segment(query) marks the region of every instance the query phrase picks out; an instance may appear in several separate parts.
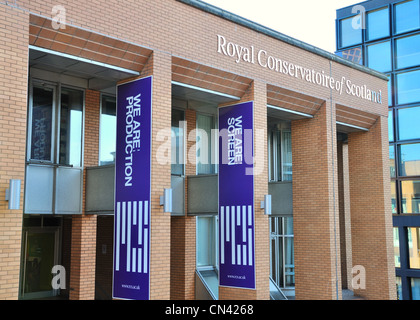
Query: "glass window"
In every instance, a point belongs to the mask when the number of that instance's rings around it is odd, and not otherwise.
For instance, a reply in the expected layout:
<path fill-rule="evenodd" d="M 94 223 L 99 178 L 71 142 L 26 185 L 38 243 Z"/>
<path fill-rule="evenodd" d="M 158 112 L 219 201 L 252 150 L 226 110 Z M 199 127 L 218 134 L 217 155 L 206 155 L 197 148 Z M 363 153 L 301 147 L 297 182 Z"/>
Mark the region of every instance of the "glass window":
<path fill-rule="evenodd" d="M 389 140 L 390 142 L 394 141 L 394 134 L 393 117 L 393 113 L 394 112 L 390 111 L 387 113 L 389 114 L 388 119 L 388 132 Z"/>
<path fill-rule="evenodd" d="M 32 113 L 31 140 L 31 152 L 30 159 L 45 161 L 52 161 L 52 133 L 53 111 L 54 89 L 46 87 L 37 87 L 33 86 Z"/>
<path fill-rule="evenodd" d="M 398 110 L 398 136 L 399 140 L 419 139 L 420 137 L 419 123 L 420 115 L 420 107 L 415 107 L 411 108 L 404 108 Z"/>
<path fill-rule="evenodd" d="M 389 11 L 388 7 L 381 9 L 370 12 L 367 13 L 367 40 L 372 40 L 381 38 L 389 36 L 390 25 L 389 18 Z"/>
<path fill-rule="evenodd" d="M 392 106 L 393 104 L 393 93 L 392 80 L 392 76 L 390 75 L 388 75 L 389 79 L 388 84 L 388 106 Z"/>
<path fill-rule="evenodd" d="M 396 183 L 395 181 L 391 181 L 391 197 L 392 213 L 395 214 L 397 213 L 397 209 L 396 194 Z"/>
<path fill-rule="evenodd" d="M 420 143 L 414 144 L 398 145 L 399 159 L 399 176 L 415 176 L 420 175 Z"/>
<path fill-rule="evenodd" d="M 397 296 L 397 300 L 402 300 L 402 288 L 401 277 L 396 277 L 396 286 Z"/>
<path fill-rule="evenodd" d="M 381 72 L 392 71 L 391 54 L 391 45 L 390 41 L 386 41 L 388 42 L 384 42 L 367 46 L 368 67 L 376 70 Z"/>
<path fill-rule="evenodd" d="M 172 118 L 171 133 L 172 139 L 171 146 L 172 144 L 171 157 L 171 173 L 178 175 L 184 175 L 184 127 L 183 123 L 184 119 L 184 111 L 176 109 L 172 109 Z"/>
<path fill-rule="evenodd" d="M 197 266 L 216 266 L 216 217 L 197 217 Z"/>
<path fill-rule="evenodd" d="M 411 286 L 412 300 L 420 300 L 420 278 L 412 278 L 411 281 Z"/>
<path fill-rule="evenodd" d="M 397 227 L 394 227 L 393 229 L 393 233 L 394 251 L 394 257 L 395 267 L 399 268 L 401 267 L 400 254 L 399 235 L 399 231 Z"/>
<path fill-rule="evenodd" d="M 390 174 L 391 178 L 394 178 L 396 176 L 395 167 L 395 153 L 394 146 L 392 145 L 390 146 L 389 147 L 389 156 Z"/>
<path fill-rule="evenodd" d="M 395 32 L 398 33 L 406 32 L 420 27 L 420 11 L 419 0 L 411 0 L 413 1 L 408 1 L 401 3 L 395 5 Z"/>
<path fill-rule="evenodd" d="M 403 38 L 396 40 L 396 67 L 399 69 L 411 67 L 415 66 L 420 65 L 420 34 L 416 35 Z"/>
<path fill-rule="evenodd" d="M 353 63 L 363 64 L 363 59 L 362 50 L 363 49 L 360 47 L 345 50 L 335 53 L 339 56 L 350 61 L 355 62 Z"/>
<path fill-rule="evenodd" d="M 408 228 L 408 238 L 409 258 L 409 262 L 410 268 L 415 269 L 420 269 L 420 228 L 416 227 L 410 227 L 412 228 Z"/>
<path fill-rule="evenodd" d="M 292 149 L 291 134 L 290 130 L 272 130 L 269 135 L 269 151 L 270 181 L 292 181 Z"/>
<path fill-rule="evenodd" d="M 357 23 L 354 23 L 355 19 L 358 19 L 357 16 L 349 18 L 340 21 L 340 31 L 341 47 L 345 47 L 354 45 L 359 44 L 362 42 L 362 28 L 357 26 Z"/>
<path fill-rule="evenodd" d="M 213 130 L 216 129 L 216 122 L 214 117 L 210 115 L 197 114 L 197 141 L 196 145 L 197 151 L 197 174 L 212 174 L 216 173 L 215 156 L 215 139 L 213 139 Z"/>
<path fill-rule="evenodd" d="M 99 157 L 99 161 L 100 165 L 110 164 L 115 162 L 116 142 L 116 97 L 102 95 L 101 108 L 100 123 L 99 148 L 100 152 Z"/>
<path fill-rule="evenodd" d="M 402 207 L 402 213 L 409 213 L 407 214 L 416 213 L 420 213 L 420 180 L 406 180 L 401 181 L 401 185 Z"/>
<path fill-rule="evenodd" d="M 420 101 L 420 85 L 419 87 L 420 79 L 420 70 L 415 71 L 397 74 L 397 98 L 398 104 L 405 104 L 412 103 Z"/>
<path fill-rule="evenodd" d="M 82 156 L 82 144 L 83 122 L 83 107 L 84 95 L 83 91 L 64 88 L 62 88 L 61 97 L 60 127 L 59 156 L 59 163 L 79 167 L 81 166 Z"/>

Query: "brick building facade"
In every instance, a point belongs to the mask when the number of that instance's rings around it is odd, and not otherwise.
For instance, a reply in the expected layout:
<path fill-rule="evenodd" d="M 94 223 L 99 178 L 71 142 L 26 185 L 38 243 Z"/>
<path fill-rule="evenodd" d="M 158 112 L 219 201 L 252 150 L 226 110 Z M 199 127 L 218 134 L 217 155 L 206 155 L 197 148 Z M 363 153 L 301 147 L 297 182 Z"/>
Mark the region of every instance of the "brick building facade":
<path fill-rule="evenodd" d="M 0 299 L 26 299 L 57 295 L 70 299 L 111 299 L 113 200 L 112 164 L 101 166 L 102 115 L 106 113 L 104 96 L 115 96 L 116 85 L 132 79 L 153 75 L 152 122 L 150 299 L 199 299 L 200 284 L 206 284 L 206 271 L 218 275 L 217 228 L 217 205 L 210 200 L 215 191 L 210 179 L 217 175 L 217 165 L 207 172 L 195 161 L 197 146 L 194 130 L 200 127 L 200 114 L 214 120 L 218 107 L 249 101 L 254 101 L 254 136 L 256 173 L 254 177 L 255 272 L 256 288 L 252 290 L 218 286 L 212 291 L 214 299 L 270 299 L 272 281 L 281 289 L 287 286 L 279 280 L 273 280 L 274 256 L 270 229 L 276 217 L 293 217 L 294 262 L 288 275 L 296 299 L 341 299 L 343 287 L 367 299 L 395 299 L 395 277 L 393 264 L 392 225 L 388 177 L 387 106 L 387 81 L 384 75 L 340 58 L 199 1 L 105 1 L 96 3 L 74 0 L 64 2 L 57 12 L 54 1 L 0 2 L 2 39 L 0 43 L 0 124 L 0 190 L 5 193 L 11 179 L 21 180 L 20 208 L 9 211 L 7 201 L 0 198 Z M 174 164 L 161 162 L 162 133 L 170 134 L 174 111 L 179 109 L 186 124 L 181 135 L 183 155 L 193 161 L 185 161 L 178 173 L 174 174 Z M 282 164 L 283 148 L 275 147 L 270 139 L 272 123 L 278 128 L 286 125 L 291 133 L 293 180 L 268 178 Z M 35 134 L 38 106 L 51 119 L 47 155 L 32 152 L 38 147 Z M 179 210 L 171 214 L 163 211 L 159 199 L 165 188 L 173 188 L 176 177 L 181 179 L 180 197 L 176 199 Z M 40 258 L 44 266 L 63 265 L 66 271 L 66 288 L 55 290 L 46 286 L 52 279 L 50 270 L 34 269 Z M 363 266 L 366 287 L 352 288 L 352 266 Z M 265 215 L 260 203 L 268 193 L 273 199 L 272 216 Z M 70 139 L 66 130 L 81 131 L 79 144 Z M 83 92 L 82 106 L 78 105 L 73 90 Z M 201 229 L 214 236 L 214 242 L 202 237 Z M 194 194 L 197 184 L 210 193 Z M 271 160 L 270 151 L 279 152 L 278 162 Z M 275 184 L 285 189 L 277 191 L 271 188 Z M 290 203 L 293 211 L 281 211 Z M 39 274 L 40 283 L 30 277 Z"/>

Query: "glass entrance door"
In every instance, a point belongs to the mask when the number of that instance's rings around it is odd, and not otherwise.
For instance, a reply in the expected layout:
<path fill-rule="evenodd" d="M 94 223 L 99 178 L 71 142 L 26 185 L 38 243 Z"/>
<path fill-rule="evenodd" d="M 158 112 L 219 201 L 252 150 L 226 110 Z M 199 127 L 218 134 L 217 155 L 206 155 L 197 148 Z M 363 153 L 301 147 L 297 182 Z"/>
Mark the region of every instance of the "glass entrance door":
<path fill-rule="evenodd" d="M 20 297 L 22 299 L 37 299 L 51 297 L 57 295 L 58 292 L 52 288 L 52 281 L 53 277 L 52 270 L 53 266 L 58 263 L 57 251 L 58 241 L 58 228 L 32 228 L 24 230 L 24 248 L 23 255 Z"/>
<path fill-rule="evenodd" d="M 293 217 L 272 217 L 270 220 L 270 262 L 270 276 L 280 289 L 294 288 L 295 284 L 294 267 L 294 247 L 293 224 Z"/>

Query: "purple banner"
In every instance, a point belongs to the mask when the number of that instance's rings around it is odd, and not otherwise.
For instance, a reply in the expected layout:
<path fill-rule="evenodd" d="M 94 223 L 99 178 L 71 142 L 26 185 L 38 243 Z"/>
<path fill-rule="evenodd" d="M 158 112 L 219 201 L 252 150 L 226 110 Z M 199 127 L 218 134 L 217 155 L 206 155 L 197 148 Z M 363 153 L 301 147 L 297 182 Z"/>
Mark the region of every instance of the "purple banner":
<path fill-rule="evenodd" d="M 115 200 L 114 223 L 114 259 L 113 282 L 113 298 L 118 299 L 148 300 L 150 296 L 150 219 L 151 167 L 151 125 L 152 103 L 152 77 L 148 77 L 117 86 L 117 126 L 115 172 Z"/>
<path fill-rule="evenodd" d="M 248 102 L 231 106 L 219 108 L 219 218 L 219 286 L 255 289 L 255 255 L 254 224 L 254 188 L 253 165 L 253 102 Z"/>

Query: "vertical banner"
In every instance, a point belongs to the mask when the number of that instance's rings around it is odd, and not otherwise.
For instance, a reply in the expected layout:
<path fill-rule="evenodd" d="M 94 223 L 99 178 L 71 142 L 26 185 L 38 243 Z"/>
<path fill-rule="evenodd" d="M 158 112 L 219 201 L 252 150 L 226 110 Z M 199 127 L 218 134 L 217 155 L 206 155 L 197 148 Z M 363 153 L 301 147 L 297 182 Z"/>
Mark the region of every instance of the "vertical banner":
<path fill-rule="evenodd" d="M 219 285 L 224 286 L 251 289 L 255 289 L 255 259 L 254 218 L 254 188 L 253 165 L 253 101 L 219 108 L 219 231 Z"/>
<path fill-rule="evenodd" d="M 113 281 L 113 298 L 118 299 L 148 300 L 150 296 L 150 216 L 151 182 L 151 131 L 152 99 L 152 76 L 123 84 L 117 87 L 117 126 L 115 172 L 115 200 L 114 223 L 114 258 Z"/>

